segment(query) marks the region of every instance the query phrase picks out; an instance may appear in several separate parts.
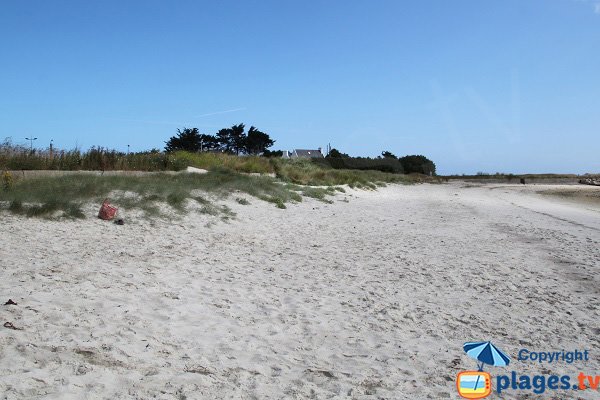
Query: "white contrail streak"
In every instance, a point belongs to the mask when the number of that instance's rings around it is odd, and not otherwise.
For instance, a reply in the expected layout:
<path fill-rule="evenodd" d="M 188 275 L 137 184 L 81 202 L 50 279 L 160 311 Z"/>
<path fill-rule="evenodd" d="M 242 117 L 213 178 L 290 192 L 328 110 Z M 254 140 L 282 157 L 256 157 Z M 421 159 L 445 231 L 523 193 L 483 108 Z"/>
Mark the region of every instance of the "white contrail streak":
<path fill-rule="evenodd" d="M 191 122 L 186 123 L 170 121 L 155 120 L 135 119 L 108 118 L 111 120 L 133 122 L 144 123 L 148 124 L 181 125 L 187 125 Z M 239 108 L 221 111 L 203 114 L 191 117 L 193 119 L 195 119 L 209 116 L 229 113 L 238 111 L 247 110 L 243 107 Z"/>
<path fill-rule="evenodd" d="M 243 108 L 239 108 L 228 110 L 221 111 L 209 113 L 204 114 L 195 116 L 192 118 L 198 118 L 210 116 L 215 115 L 228 113 L 245 110 L 246 109 L 244 106 Z"/>
<path fill-rule="evenodd" d="M 150 120 L 132 119 L 110 118 L 109 119 L 109 120 L 118 121 L 131 122 L 135 122 L 148 124 L 173 125 L 187 125 L 184 123 L 180 122 L 166 121 Z"/>

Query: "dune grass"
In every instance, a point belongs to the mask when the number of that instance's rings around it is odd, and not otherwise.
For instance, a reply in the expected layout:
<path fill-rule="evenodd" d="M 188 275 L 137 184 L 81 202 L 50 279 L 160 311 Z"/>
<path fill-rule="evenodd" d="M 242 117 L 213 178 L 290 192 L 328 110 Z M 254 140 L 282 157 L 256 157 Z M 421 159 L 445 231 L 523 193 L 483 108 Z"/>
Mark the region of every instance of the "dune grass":
<path fill-rule="evenodd" d="M 256 156 L 239 156 L 221 153 L 201 152 L 203 153 L 193 153 L 181 151 L 181 152 L 172 153 L 173 164 L 177 170 L 181 170 L 189 166 L 210 170 L 226 170 L 245 173 L 257 173 L 266 174 L 274 172 L 274 167 L 268 158 Z"/>
<path fill-rule="evenodd" d="M 99 203 L 108 196 L 116 206 L 131 209 L 142 209 L 148 217 L 161 215 L 161 204 L 166 203 L 177 212 L 183 213 L 190 198 L 199 203 L 203 213 L 228 215 L 227 211 L 207 203 L 192 192 L 196 190 L 224 198 L 236 192 L 246 194 L 273 204 L 279 208 L 286 208 L 286 203 L 302 201 L 302 197 L 310 197 L 325 202 L 337 192 L 345 192 L 341 185 L 357 188 L 372 190 L 390 183 L 412 183 L 431 179 L 421 176 L 415 176 L 373 171 L 335 169 L 306 160 L 295 160 L 249 156 L 240 156 L 218 153 L 153 153 L 125 155 L 100 149 L 93 149 L 84 154 L 74 153 L 68 156 L 75 158 L 80 157 L 80 162 L 71 164 L 65 169 L 108 170 L 115 168 L 126 169 L 132 165 L 138 170 L 150 170 L 158 173 L 136 176 L 123 174 L 101 176 L 81 174 L 21 179 L 15 179 L 9 174 L 3 174 L 0 192 L 0 207 L 19 214 L 42 217 L 61 216 L 69 218 L 84 218 L 82 204 L 93 202 Z M 210 170 L 208 174 L 162 173 L 167 170 L 181 170 L 191 166 Z M 34 166 L 43 167 L 48 159 L 39 154 L 24 155 L 37 162 Z M 267 175 L 275 172 L 276 179 Z"/>
<path fill-rule="evenodd" d="M 315 198 L 326 202 L 326 196 L 335 193 L 335 188 L 307 188 L 292 184 L 283 184 L 276 179 L 266 176 L 252 176 L 221 170 L 204 174 L 155 174 L 144 176 L 111 176 L 73 175 L 58 177 L 46 177 L 18 180 L 9 188 L 0 190 L 0 201 L 3 208 L 15 213 L 29 216 L 50 217 L 58 215 L 69 218 L 83 218 L 82 205 L 88 202 L 101 203 L 104 198 L 111 196 L 111 200 L 116 206 L 131 209 L 140 209 L 150 216 L 160 214 L 159 203 L 166 203 L 176 211 L 184 212 L 188 198 L 199 203 L 206 214 L 227 214 L 227 210 L 217 208 L 207 200 L 197 195 L 195 191 L 208 193 L 219 198 L 225 198 L 234 193 L 244 193 L 271 203 L 280 208 L 286 208 L 286 203 L 302 201 L 302 196 Z"/>

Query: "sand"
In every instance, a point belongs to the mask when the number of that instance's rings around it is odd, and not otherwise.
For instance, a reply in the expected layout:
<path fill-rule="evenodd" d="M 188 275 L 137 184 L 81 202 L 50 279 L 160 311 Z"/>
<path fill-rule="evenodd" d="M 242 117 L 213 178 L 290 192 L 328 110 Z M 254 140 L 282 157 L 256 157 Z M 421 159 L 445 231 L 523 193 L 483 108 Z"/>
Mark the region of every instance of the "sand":
<path fill-rule="evenodd" d="M 227 201 L 237 216 L 231 221 L 194 213 L 182 219 L 149 221 L 122 209 L 127 224 L 120 226 L 90 217 L 82 221 L 51 221 L 0 214 L 0 394 L 0 398 L 278 399 L 333 398 L 368 399 L 456 399 L 455 378 L 458 371 L 476 369 L 476 362 L 461 351 L 463 342 L 491 340 L 512 358 L 510 367 L 487 367 L 492 374 L 568 374 L 574 377 L 581 371 L 600 375 L 600 244 L 600 206 L 592 203 L 539 194 L 540 187 L 512 185 L 475 185 L 456 182 L 442 185 L 389 186 L 375 191 L 350 190 L 337 196 L 331 205 L 309 199 L 282 210 L 250 197 L 250 206 Z M 523 347 L 532 351 L 591 350 L 588 362 L 540 364 L 515 360 Z M 555 392 L 562 398 L 597 398 L 598 392 Z M 502 398 L 538 398 L 530 391 L 504 391 Z M 10 321 L 18 330 L 1 327 Z M 2 305 L 9 297 L 18 305 Z M 92 216 L 97 207 L 92 205 L 86 211 Z M 541 189 L 565 190 L 557 185 Z"/>

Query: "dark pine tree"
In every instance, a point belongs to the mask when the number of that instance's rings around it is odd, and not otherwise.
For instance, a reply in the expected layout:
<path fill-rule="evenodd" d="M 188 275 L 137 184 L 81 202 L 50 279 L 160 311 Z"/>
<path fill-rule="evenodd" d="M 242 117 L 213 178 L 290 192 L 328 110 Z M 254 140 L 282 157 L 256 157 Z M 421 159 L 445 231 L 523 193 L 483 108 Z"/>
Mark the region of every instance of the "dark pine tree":
<path fill-rule="evenodd" d="M 165 150 L 167 152 L 171 152 L 183 150 L 184 151 L 196 152 L 200 150 L 201 146 L 201 136 L 197 128 L 183 128 L 183 130 L 178 129 L 178 133 L 174 136 L 169 139 L 166 143 Z"/>
<path fill-rule="evenodd" d="M 226 152 L 231 152 L 232 144 L 232 132 L 230 128 L 224 128 L 219 130 L 216 134 L 217 141 L 221 149 Z"/>
<path fill-rule="evenodd" d="M 212 135 L 202 134 L 201 136 L 200 134 L 201 144 L 201 150 L 204 151 L 212 151 L 219 150 L 220 148 L 220 143 L 218 138 L 217 137 Z"/>
<path fill-rule="evenodd" d="M 275 141 L 270 138 L 268 134 L 260 131 L 253 126 L 249 130 L 246 139 L 245 152 L 248 154 L 259 154 L 263 153 L 270 147 L 274 145 Z"/>
<path fill-rule="evenodd" d="M 244 151 L 246 145 L 246 141 L 247 137 L 245 133 L 245 124 L 241 123 L 230 128 L 231 134 L 230 138 L 231 140 L 231 149 L 235 154 L 239 154 Z"/>

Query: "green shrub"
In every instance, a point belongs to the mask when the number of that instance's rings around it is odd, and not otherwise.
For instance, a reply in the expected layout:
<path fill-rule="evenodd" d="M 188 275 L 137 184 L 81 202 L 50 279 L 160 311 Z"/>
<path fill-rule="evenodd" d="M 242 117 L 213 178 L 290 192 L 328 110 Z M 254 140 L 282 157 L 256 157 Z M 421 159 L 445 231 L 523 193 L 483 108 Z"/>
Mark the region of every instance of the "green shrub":
<path fill-rule="evenodd" d="M 416 173 L 431 176 L 436 174 L 436 167 L 434 163 L 430 160 L 424 156 L 420 155 L 410 155 L 403 157 L 399 158 L 399 162 L 401 163 L 406 174 Z"/>
<path fill-rule="evenodd" d="M 402 164 L 396 158 L 374 158 L 352 157 L 329 157 L 325 158 L 317 158 L 311 159 L 314 163 L 336 169 L 365 170 L 372 170 L 391 173 L 403 173 L 404 171 Z"/>

